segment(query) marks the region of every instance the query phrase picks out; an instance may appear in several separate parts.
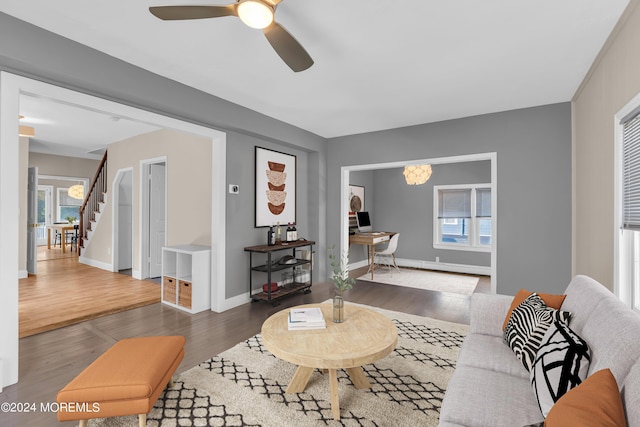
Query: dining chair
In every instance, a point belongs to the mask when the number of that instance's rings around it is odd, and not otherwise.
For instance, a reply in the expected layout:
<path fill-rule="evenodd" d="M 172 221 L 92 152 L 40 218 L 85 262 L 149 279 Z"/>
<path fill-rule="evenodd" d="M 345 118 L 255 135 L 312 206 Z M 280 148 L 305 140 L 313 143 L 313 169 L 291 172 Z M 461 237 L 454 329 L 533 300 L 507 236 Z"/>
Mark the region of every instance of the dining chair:
<path fill-rule="evenodd" d="M 54 238 L 53 247 L 60 246 L 60 248 L 62 244 L 61 241 L 61 235 L 60 231 L 56 229 L 55 231 L 54 229 Z M 67 222 L 54 222 L 53 224 L 59 225 L 62 224 L 67 224 Z"/>

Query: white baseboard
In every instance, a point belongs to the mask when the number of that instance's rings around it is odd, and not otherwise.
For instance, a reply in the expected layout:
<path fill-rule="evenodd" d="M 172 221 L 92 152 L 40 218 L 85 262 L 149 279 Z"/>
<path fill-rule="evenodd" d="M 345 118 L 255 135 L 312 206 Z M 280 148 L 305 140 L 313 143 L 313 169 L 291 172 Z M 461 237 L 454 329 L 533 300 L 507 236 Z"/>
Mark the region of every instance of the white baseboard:
<path fill-rule="evenodd" d="M 79 262 L 87 265 L 105 270 L 111 272 L 113 272 L 113 266 L 112 264 L 99 261 L 81 256 L 79 258 Z"/>
<path fill-rule="evenodd" d="M 354 270 L 362 267 L 366 267 L 368 265 L 368 261 L 367 260 L 363 260 L 353 263 L 349 264 L 349 270 Z"/>
<path fill-rule="evenodd" d="M 28 271 L 26 270 L 19 270 L 18 273 L 18 277 L 19 279 L 23 279 L 28 277 Z"/>
<path fill-rule="evenodd" d="M 141 270 L 138 270 L 132 269 L 132 277 L 139 280 L 143 280 Z"/>
<path fill-rule="evenodd" d="M 440 271 L 453 272 L 457 273 L 472 274 L 490 276 L 491 274 L 491 266 L 482 266 L 448 263 L 396 258 L 397 266 Z M 367 260 L 362 260 L 349 265 L 349 269 L 355 269 L 367 266 Z"/>
<path fill-rule="evenodd" d="M 251 301 L 250 294 L 247 292 L 240 295 L 230 298 L 223 300 L 221 304 L 219 312 L 223 312 L 236 307 L 247 303 Z"/>

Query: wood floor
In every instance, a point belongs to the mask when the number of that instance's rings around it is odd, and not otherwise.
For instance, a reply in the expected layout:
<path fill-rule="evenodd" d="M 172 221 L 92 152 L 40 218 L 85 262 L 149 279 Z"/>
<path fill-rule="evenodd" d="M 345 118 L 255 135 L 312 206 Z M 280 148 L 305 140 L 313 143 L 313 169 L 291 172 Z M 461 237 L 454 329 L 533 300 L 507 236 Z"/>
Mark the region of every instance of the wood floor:
<path fill-rule="evenodd" d="M 104 315 L 160 302 L 160 284 L 139 280 L 117 273 L 111 273 L 78 263 L 77 254 L 68 251 L 64 255 L 59 248 L 47 250 L 46 246 L 38 249 L 38 274 L 19 280 L 19 334 L 21 338 Z"/>
<path fill-rule="evenodd" d="M 333 296 L 332 284 L 318 283 L 313 285 L 311 294 L 298 294 L 282 300 L 281 305 L 276 307 L 261 303 L 248 303 L 222 313 L 204 312 L 193 315 L 157 303 L 101 317 L 20 339 L 20 383 L 7 387 L 0 395 L 0 402 L 34 403 L 37 411 L 21 414 L 0 412 L 0 426 L 70 426 L 74 423 L 58 423 L 55 413 L 40 411 L 41 405 L 53 402 L 58 391 L 101 354 L 117 341 L 124 338 L 149 335 L 184 335 L 187 339 L 185 357 L 177 372 L 182 372 L 246 339 L 259 332 L 264 320 L 277 311 L 299 304 L 321 302 Z M 470 297 L 359 281 L 353 289 L 345 294 L 345 300 L 397 311 L 426 316 L 459 323 L 468 323 Z M 67 269 L 65 281 L 69 281 L 76 274 L 80 277 L 90 274 L 76 262 L 76 267 Z M 489 278 L 481 277 L 476 292 L 490 292 Z M 114 274 L 95 269 L 91 274 Z M 357 270 L 351 273 L 355 277 L 365 273 Z"/>

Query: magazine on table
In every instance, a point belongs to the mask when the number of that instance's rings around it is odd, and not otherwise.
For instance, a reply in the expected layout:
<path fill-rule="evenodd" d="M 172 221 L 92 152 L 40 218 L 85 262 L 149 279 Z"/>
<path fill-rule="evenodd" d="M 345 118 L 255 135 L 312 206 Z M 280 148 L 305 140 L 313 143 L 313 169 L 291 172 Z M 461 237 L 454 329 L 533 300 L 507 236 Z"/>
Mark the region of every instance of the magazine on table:
<path fill-rule="evenodd" d="M 321 309 L 317 307 L 310 308 L 292 308 L 289 313 L 288 320 L 288 330 L 311 329 L 322 329 L 326 328 L 326 324 Z"/>

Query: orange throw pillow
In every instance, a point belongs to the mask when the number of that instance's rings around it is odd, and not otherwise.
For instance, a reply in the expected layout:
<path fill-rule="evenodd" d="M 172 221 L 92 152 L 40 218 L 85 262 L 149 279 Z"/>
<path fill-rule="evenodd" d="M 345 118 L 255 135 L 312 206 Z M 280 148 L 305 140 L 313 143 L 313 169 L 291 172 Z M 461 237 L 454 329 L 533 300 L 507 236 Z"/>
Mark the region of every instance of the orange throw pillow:
<path fill-rule="evenodd" d="M 609 369 L 603 369 L 593 374 L 578 386 L 569 391 L 559 399 L 551 409 L 544 423 L 544 427 L 575 427 L 596 425 L 600 427 L 623 427 L 627 426 L 623 405 L 616 381 Z"/>
<path fill-rule="evenodd" d="M 514 297 L 505 319 L 503 323 L 502 330 L 504 331 L 514 309 L 518 307 L 523 301 L 533 293 L 525 289 L 521 289 Z M 541 293 L 537 293 L 539 297 L 543 300 L 548 307 L 553 308 L 559 310 L 566 296 L 567 295 L 557 295 Z"/>

